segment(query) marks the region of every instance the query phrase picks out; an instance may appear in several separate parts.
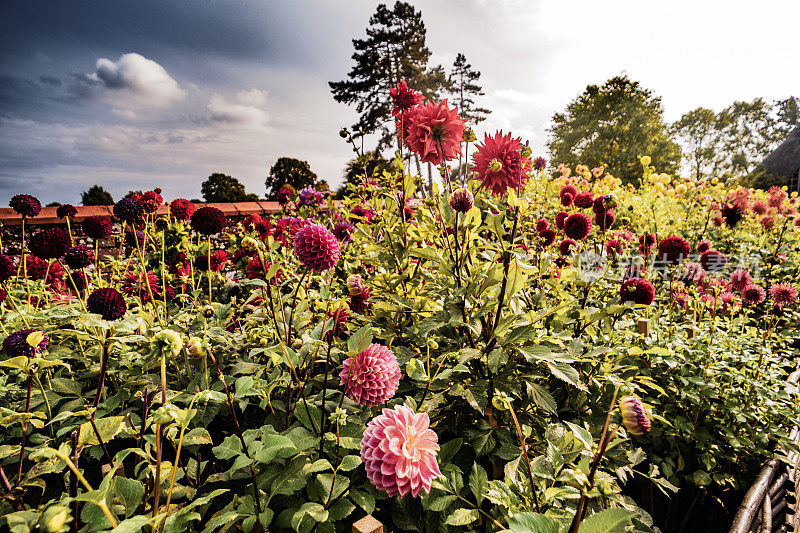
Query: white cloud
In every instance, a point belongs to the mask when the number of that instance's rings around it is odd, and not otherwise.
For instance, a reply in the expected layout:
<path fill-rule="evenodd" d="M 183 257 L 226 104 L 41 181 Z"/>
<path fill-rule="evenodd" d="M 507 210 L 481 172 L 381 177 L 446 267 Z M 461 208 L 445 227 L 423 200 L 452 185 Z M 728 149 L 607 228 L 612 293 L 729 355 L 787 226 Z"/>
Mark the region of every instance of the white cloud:
<path fill-rule="evenodd" d="M 268 119 L 265 109 L 267 102 L 267 91 L 255 89 L 244 90 L 237 93 L 234 101 L 230 101 L 218 93 L 213 94 L 207 106 L 212 121 L 242 126 L 248 126 L 258 128 L 262 128 L 266 126 Z"/>
<path fill-rule="evenodd" d="M 114 113 L 121 117 L 131 119 L 137 117 L 133 110 L 162 109 L 186 99 L 186 93 L 160 64 L 137 53 L 128 53 L 122 55 L 116 62 L 102 57 L 96 61 L 95 71 L 88 75 L 77 75 L 73 92 L 84 97 L 92 96 L 99 97 L 108 102 L 114 107 Z"/>

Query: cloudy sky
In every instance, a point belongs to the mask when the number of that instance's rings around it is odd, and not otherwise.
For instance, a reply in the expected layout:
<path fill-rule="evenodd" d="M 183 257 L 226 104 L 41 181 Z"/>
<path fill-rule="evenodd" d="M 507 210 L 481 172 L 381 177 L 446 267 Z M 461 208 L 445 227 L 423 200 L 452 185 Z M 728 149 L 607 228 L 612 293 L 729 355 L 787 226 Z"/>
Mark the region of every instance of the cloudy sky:
<path fill-rule="evenodd" d="M 199 198 L 201 182 L 212 172 L 225 172 L 240 179 L 249 191 L 263 195 L 266 172 L 283 155 L 308 160 L 313 170 L 335 187 L 351 151 L 336 134 L 342 125 L 353 124 L 355 111 L 332 100 L 327 81 L 344 79 L 351 65 L 352 39 L 362 36 L 377 3 L 361 0 L 113 0 L 6 0 L 0 8 L 0 206 L 18 192 L 35 194 L 44 201 L 79 202 L 81 191 L 98 182 L 119 198 L 129 190 L 162 186 L 166 198 Z M 549 118 L 589 85 L 623 72 L 661 95 L 668 121 L 697 106 L 719 109 L 736 100 L 785 98 L 800 93 L 799 0 L 763 0 L 755 4 L 738 0 L 603 1 L 591 0 L 433 0 L 411 2 L 423 12 L 433 63 L 449 66 L 459 51 L 482 73 L 483 105 L 494 111 L 478 132 L 502 128 L 533 141 L 536 153 L 543 154 Z"/>

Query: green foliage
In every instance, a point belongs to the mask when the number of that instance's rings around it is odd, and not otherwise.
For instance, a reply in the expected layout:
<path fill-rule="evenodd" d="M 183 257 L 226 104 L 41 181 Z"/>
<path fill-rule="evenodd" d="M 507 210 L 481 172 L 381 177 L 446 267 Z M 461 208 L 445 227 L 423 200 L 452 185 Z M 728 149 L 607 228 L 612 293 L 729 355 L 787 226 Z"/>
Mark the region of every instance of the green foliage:
<path fill-rule="evenodd" d="M 450 86 L 451 104 L 457 105 L 460 116 L 473 126 L 486 119 L 491 110 L 476 106 L 475 97 L 484 95 L 481 86 L 477 84 L 481 76 L 480 72 L 472 69 L 472 65 L 467 62 L 464 54 L 458 53 L 447 81 Z"/>
<path fill-rule="evenodd" d="M 553 164 L 577 165 L 584 164 L 591 168 L 607 165 L 610 172 L 623 180 L 625 184 L 635 182 L 640 174 L 639 156 L 650 155 L 654 165 L 671 175 L 677 171 L 681 155 L 680 147 L 673 141 L 663 120 L 663 110 L 660 98 L 653 95 L 651 91 L 640 86 L 639 82 L 629 80 L 626 76 L 618 76 L 610 79 L 603 86 L 591 85 L 568 105 L 564 113 L 557 113 L 553 116 L 548 145 Z"/>
<path fill-rule="evenodd" d="M 328 190 L 328 184 L 323 180 L 319 180 L 316 174 L 312 171 L 308 162 L 288 157 L 280 157 L 270 169 L 269 174 L 265 182 L 267 193 L 267 198 L 272 199 L 277 198 L 277 194 L 283 187 L 288 185 L 293 191 L 298 191 L 307 187 L 314 187 L 321 191 Z"/>
<path fill-rule="evenodd" d="M 114 200 L 110 193 L 105 190 L 101 185 L 93 185 L 86 191 L 81 194 L 81 201 L 82 205 L 86 206 L 109 205 L 114 205 Z"/>
<path fill-rule="evenodd" d="M 246 193 L 245 187 L 234 177 L 220 173 L 213 173 L 201 184 L 201 192 L 205 202 L 214 203 L 242 202 L 249 201 L 257 201 L 259 197 L 255 194 L 250 194 Z"/>

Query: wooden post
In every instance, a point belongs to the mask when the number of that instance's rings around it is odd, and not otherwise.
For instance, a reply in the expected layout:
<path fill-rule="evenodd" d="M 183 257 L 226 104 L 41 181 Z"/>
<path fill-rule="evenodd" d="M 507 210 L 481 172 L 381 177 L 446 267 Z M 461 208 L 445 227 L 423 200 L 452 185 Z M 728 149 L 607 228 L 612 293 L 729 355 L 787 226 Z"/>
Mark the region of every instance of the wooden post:
<path fill-rule="evenodd" d="M 353 524 L 352 529 L 352 533 L 383 533 L 383 525 L 371 515 L 367 515 Z"/>
<path fill-rule="evenodd" d="M 696 337 L 697 337 L 697 331 L 694 327 L 688 326 L 685 328 L 686 336 L 687 334 L 687 339 L 692 339 Z"/>
<path fill-rule="evenodd" d="M 650 323 L 649 319 L 638 319 L 637 324 L 637 332 L 644 336 L 648 336 L 650 333 Z"/>

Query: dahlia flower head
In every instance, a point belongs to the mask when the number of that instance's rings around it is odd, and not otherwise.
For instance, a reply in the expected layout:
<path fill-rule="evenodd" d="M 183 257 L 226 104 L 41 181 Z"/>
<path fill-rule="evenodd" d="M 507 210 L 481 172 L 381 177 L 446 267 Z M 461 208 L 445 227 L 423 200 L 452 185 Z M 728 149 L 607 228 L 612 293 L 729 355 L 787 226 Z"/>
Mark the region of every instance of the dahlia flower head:
<path fill-rule="evenodd" d="M 145 245 L 147 241 L 147 236 L 143 231 L 139 230 L 128 230 L 125 234 L 125 241 L 128 246 L 132 248 L 141 247 Z"/>
<path fill-rule="evenodd" d="M 345 360 L 343 368 L 340 374 L 340 385 L 344 386 L 346 395 L 360 405 L 380 405 L 393 397 L 399 386 L 401 373 L 397 359 L 392 350 L 377 344 L 372 344 L 366 349 L 354 356 Z"/>
<path fill-rule="evenodd" d="M 601 231 L 605 232 L 612 227 L 616 219 L 614 213 L 610 211 L 603 211 L 595 214 L 595 223 Z"/>
<path fill-rule="evenodd" d="M 131 224 L 140 221 L 144 213 L 144 208 L 138 201 L 133 198 L 124 198 L 115 204 L 113 210 L 114 215 L 120 220 Z"/>
<path fill-rule="evenodd" d="M 390 95 L 395 106 L 392 112 L 392 116 L 397 116 L 421 103 L 424 99 L 423 95 L 408 88 L 406 81 L 398 82 L 395 88 L 390 89 Z"/>
<path fill-rule="evenodd" d="M 766 291 L 761 286 L 751 283 L 741 291 L 741 295 L 743 304 L 750 306 L 759 304 L 765 300 L 766 296 Z"/>
<path fill-rule="evenodd" d="M 623 423 L 628 431 L 634 435 L 643 435 L 649 432 L 651 428 L 651 423 L 649 414 L 645 408 L 641 399 L 634 395 L 628 395 L 620 400 L 619 405 Z"/>
<path fill-rule="evenodd" d="M 11 258 L 4 254 L 0 254 L 0 282 L 4 282 L 14 276 L 16 272 L 13 261 Z"/>
<path fill-rule="evenodd" d="M 42 259 L 53 259 L 58 258 L 64 255 L 71 245 L 69 234 L 64 229 L 57 227 L 45 229 L 33 235 L 28 244 L 30 250 L 33 255 Z"/>
<path fill-rule="evenodd" d="M 536 222 L 536 231 L 539 232 L 549 229 L 550 229 L 550 222 L 546 219 L 543 218 Z"/>
<path fill-rule="evenodd" d="M 82 271 L 75 271 L 70 273 L 69 277 L 71 281 L 67 285 L 69 289 L 76 289 L 77 291 L 81 291 L 85 290 L 88 286 L 90 282 L 90 275 Z"/>
<path fill-rule="evenodd" d="M 205 271 L 210 269 L 215 272 L 220 272 L 228 261 L 229 257 L 225 250 L 216 250 L 211 253 L 211 258 L 210 262 L 207 254 L 199 255 L 195 260 L 195 266 L 198 271 Z"/>
<path fill-rule="evenodd" d="M 560 254 L 563 256 L 569 255 L 574 248 L 577 248 L 578 243 L 575 240 L 567 238 L 562 240 L 559 244 L 558 247 Z"/>
<path fill-rule="evenodd" d="M 564 223 L 566 219 L 569 215 L 564 211 L 559 211 L 555 216 L 555 222 L 556 226 L 558 229 L 563 231 L 564 225 Z"/>
<path fill-rule="evenodd" d="M 327 312 L 327 317 L 326 321 L 332 319 L 331 329 L 326 332 L 323 339 L 327 342 L 332 342 L 333 338 L 341 336 L 346 330 L 345 326 L 349 317 L 348 308 L 343 306 Z"/>
<path fill-rule="evenodd" d="M 620 255 L 624 252 L 624 244 L 620 240 L 616 239 L 611 239 L 605 243 L 605 248 L 607 255 L 611 256 L 615 256 Z"/>
<path fill-rule="evenodd" d="M 77 213 L 77 209 L 73 205 L 69 204 L 65 204 L 58 206 L 56 213 L 58 218 L 64 219 L 74 217 Z"/>
<path fill-rule="evenodd" d="M 289 189 L 284 187 L 279 190 L 276 196 L 279 205 L 283 206 L 287 204 L 291 199 L 292 195 L 292 191 Z"/>
<path fill-rule="evenodd" d="M 440 165 L 449 160 L 456 158 L 461 152 L 461 144 L 464 128 L 464 120 L 459 116 L 457 107 L 449 108 L 446 99 L 439 103 L 426 102 L 415 107 L 414 112 L 407 120 L 408 124 L 407 133 L 405 140 L 411 150 L 419 155 L 420 161 Z"/>
<path fill-rule="evenodd" d="M 9 206 L 17 213 L 23 217 L 35 217 L 41 212 L 41 203 L 36 197 L 24 194 L 19 194 L 14 196 L 13 196 L 9 202 Z"/>
<path fill-rule="evenodd" d="M 538 232 L 539 241 L 542 246 L 545 247 L 552 245 L 556 238 L 556 234 L 553 230 L 548 228 Z"/>
<path fill-rule="evenodd" d="M 7 293 L 4 289 L 0 288 L 0 304 L 1 304 L 5 301 L 7 297 Z"/>
<path fill-rule="evenodd" d="M 28 279 L 35 280 L 42 280 L 47 276 L 46 283 L 52 283 L 63 278 L 65 273 L 63 267 L 57 261 L 48 261 L 32 255 L 27 255 L 25 258 Z"/>
<path fill-rule="evenodd" d="M 505 134 L 498 130 L 492 137 L 486 134 L 482 143 L 476 146 L 476 152 L 472 155 L 473 163 L 471 170 L 477 173 L 476 179 L 481 181 L 481 187 L 491 190 L 493 195 L 498 196 L 504 195 L 509 187 L 515 190 L 524 186 L 529 178 L 528 174 L 532 168 L 532 162 L 521 154 L 522 147 L 520 138 L 513 138 L 511 133 Z"/>
<path fill-rule="evenodd" d="M 226 217 L 220 209 L 210 206 L 205 206 L 195 211 L 190 217 L 192 228 L 198 233 L 202 235 L 208 236 L 216 234 L 223 230 L 227 221 Z"/>
<path fill-rule="evenodd" d="M 368 289 L 364 288 L 359 294 L 351 294 L 349 297 L 348 303 L 351 310 L 356 313 L 363 314 L 371 305 L 370 299 L 372 294 Z"/>
<path fill-rule="evenodd" d="M 436 457 L 439 450 L 438 438 L 435 432 L 429 428 L 430 422 L 427 413 L 416 413 L 407 406 L 400 405 L 392 409 L 383 409 L 382 413 L 368 423 L 361 442 L 361 456 L 368 478 L 377 488 L 386 492 L 390 496 L 412 494 L 415 498 L 422 491 L 429 493 L 433 480 L 442 476 Z"/>
<path fill-rule="evenodd" d="M 350 295 L 357 295 L 363 292 L 366 288 L 360 275 L 353 274 L 349 276 L 346 281 L 347 288 Z"/>
<path fill-rule="evenodd" d="M 136 199 L 141 205 L 145 212 L 152 213 L 156 212 L 161 204 L 163 203 L 163 198 L 160 193 L 162 189 L 155 189 L 144 193 L 137 198 Z"/>
<path fill-rule="evenodd" d="M 655 291 L 654 287 L 648 280 L 641 278 L 631 278 L 622 283 L 620 294 L 622 302 L 632 301 L 636 304 L 645 305 L 649 305 L 653 302 Z"/>
<path fill-rule="evenodd" d="M 588 208 L 593 206 L 595 200 L 593 194 L 589 191 L 581 191 L 574 196 L 573 201 L 574 205 L 579 208 Z"/>
<path fill-rule="evenodd" d="M 590 218 L 586 215 L 582 213 L 573 213 L 566 218 L 564 222 L 564 226 L 563 230 L 568 238 L 578 241 L 582 240 L 587 237 L 591 230 L 592 224 Z"/>
<path fill-rule="evenodd" d="M 113 222 L 107 216 L 99 215 L 94 215 L 86 218 L 82 223 L 82 228 L 85 235 L 95 240 L 100 240 L 106 238 L 111 235 L 113 228 Z"/>
<path fill-rule="evenodd" d="M 459 213 L 466 213 L 474 206 L 474 196 L 467 188 L 459 188 L 453 192 L 449 199 L 449 206 L 455 211 Z"/>
<path fill-rule="evenodd" d="M 355 226 L 349 222 L 345 221 L 341 221 L 335 224 L 333 232 L 339 242 L 345 244 L 349 243 L 352 239 L 352 234 L 355 230 Z"/>
<path fill-rule="evenodd" d="M 188 221 L 196 210 L 196 208 L 192 202 L 182 198 L 179 198 L 172 201 L 169 206 L 170 215 L 177 220 L 184 221 Z"/>
<path fill-rule="evenodd" d="M 305 267 L 316 272 L 323 272 L 335 266 L 340 256 L 339 244 L 335 236 L 323 226 L 318 224 L 311 224 L 299 229 L 294 238 L 294 253 Z"/>
<path fill-rule="evenodd" d="M 84 268 L 92 264 L 95 258 L 94 250 L 90 247 L 86 245 L 78 245 L 70 248 L 65 252 L 64 259 L 65 263 L 72 269 L 79 269 Z"/>
<path fill-rule="evenodd" d="M 151 301 L 151 296 L 156 297 L 161 289 L 161 285 L 160 280 L 154 272 L 150 270 L 146 272 L 128 272 L 122 283 L 122 291 L 129 296 L 138 296 L 143 303 Z"/>
<path fill-rule="evenodd" d="M 89 312 L 101 315 L 106 320 L 115 320 L 121 318 L 125 313 L 127 309 L 127 305 L 123 296 L 116 289 L 109 287 L 95 289 L 86 300 L 86 307 Z"/>
<path fill-rule="evenodd" d="M 677 236 L 670 236 L 661 240 L 658 245 L 658 257 L 671 264 L 678 264 L 688 257 L 691 252 L 691 248 L 689 244 L 684 238 Z"/>
<path fill-rule="evenodd" d="M 546 167 L 546 161 L 544 157 L 538 157 L 534 160 L 533 165 L 533 170 L 537 171 L 542 170 Z"/>
<path fill-rule="evenodd" d="M 797 301 L 798 295 L 798 290 L 793 285 L 782 283 L 775 283 L 769 289 L 769 294 L 776 306 L 783 307 L 793 304 Z"/>
<path fill-rule="evenodd" d="M 722 270 L 726 265 L 728 260 L 726 255 L 716 250 L 710 249 L 702 253 L 700 259 L 700 263 L 705 270 L 709 272 L 717 272 Z"/>
<path fill-rule="evenodd" d="M 49 340 L 47 336 L 37 329 L 25 329 L 13 333 L 4 339 L 2 346 L 3 350 L 11 357 L 25 356 L 31 358 L 41 353 L 47 348 Z"/>
<path fill-rule="evenodd" d="M 320 205 L 323 201 L 323 193 L 320 192 L 313 188 L 308 188 L 308 187 L 301 190 L 298 197 L 297 206 L 305 206 L 316 207 Z"/>
<path fill-rule="evenodd" d="M 721 208 L 720 213 L 725 222 L 729 227 L 734 228 L 743 217 L 743 210 L 738 203 L 731 205 L 726 205 Z"/>
<path fill-rule="evenodd" d="M 730 288 L 735 291 L 740 292 L 746 288 L 747 286 L 751 285 L 753 281 L 749 271 L 742 269 L 736 269 L 731 273 L 728 284 Z"/>
<path fill-rule="evenodd" d="M 711 243 L 705 240 L 700 242 L 697 246 L 697 252 L 701 254 L 702 254 L 711 249 Z"/>

